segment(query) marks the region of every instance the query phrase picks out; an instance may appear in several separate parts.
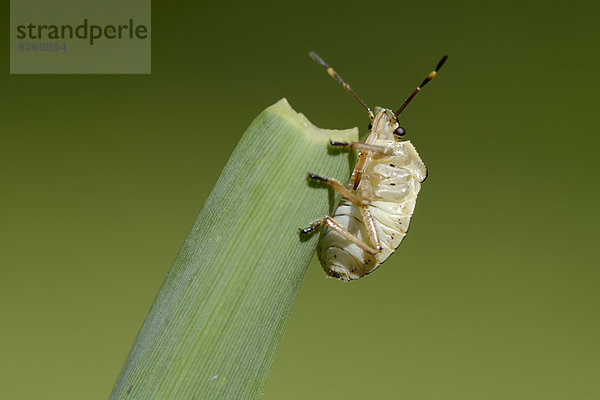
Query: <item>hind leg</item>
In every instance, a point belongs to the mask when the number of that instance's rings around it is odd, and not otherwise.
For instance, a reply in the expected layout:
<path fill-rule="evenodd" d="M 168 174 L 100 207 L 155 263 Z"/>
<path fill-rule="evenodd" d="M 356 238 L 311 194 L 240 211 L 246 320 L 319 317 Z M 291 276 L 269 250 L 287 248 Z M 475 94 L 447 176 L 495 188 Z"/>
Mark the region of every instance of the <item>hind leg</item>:
<path fill-rule="evenodd" d="M 325 224 L 330 228 L 343 237 L 347 240 L 353 243 L 359 247 L 366 252 L 374 255 L 379 253 L 381 251 L 381 247 L 377 245 L 376 249 L 363 241 L 352 233 L 347 230 L 331 217 L 327 216 L 314 221 L 309 227 L 303 228 L 299 230 L 301 234 L 308 234 L 313 232 L 321 226 Z"/>

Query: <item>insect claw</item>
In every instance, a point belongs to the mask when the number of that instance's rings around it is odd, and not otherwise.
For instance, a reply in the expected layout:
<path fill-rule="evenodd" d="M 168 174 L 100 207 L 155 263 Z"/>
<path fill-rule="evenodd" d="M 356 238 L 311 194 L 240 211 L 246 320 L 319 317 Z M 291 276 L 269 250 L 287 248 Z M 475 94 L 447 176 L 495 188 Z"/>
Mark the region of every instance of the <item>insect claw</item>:
<path fill-rule="evenodd" d="M 327 182 L 328 179 L 320 176 L 311 172 L 308 172 L 308 177 L 313 180 L 318 180 L 320 181 Z"/>
<path fill-rule="evenodd" d="M 321 218 L 321 219 L 315 221 L 309 226 L 305 228 L 299 228 L 299 233 L 303 235 L 308 234 L 313 232 L 318 228 L 325 222 L 325 218 Z"/>

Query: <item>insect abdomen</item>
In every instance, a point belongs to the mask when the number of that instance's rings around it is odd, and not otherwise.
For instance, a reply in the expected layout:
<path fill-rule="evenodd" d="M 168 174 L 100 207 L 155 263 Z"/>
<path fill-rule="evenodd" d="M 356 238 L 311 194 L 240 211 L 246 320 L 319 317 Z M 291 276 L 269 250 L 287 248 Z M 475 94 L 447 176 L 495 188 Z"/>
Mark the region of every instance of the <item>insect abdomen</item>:
<path fill-rule="evenodd" d="M 368 161 L 358 190 L 369 190 L 373 199 L 369 207 L 380 241 L 382 251 L 376 255 L 372 255 L 328 228 L 324 231 L 317 250 L 319 258 L 327 274 L 343 280 L 357 279 L 371 272 L 387 259 L 400 244 L 408 229 L 421 183 L 426 177 L 426 168 L 412 144 L 408 142 L 394 143 L 396 154 L 391 156 L 387 155 L 374 156 Z M 359 208 L 343 198 L 332 217 L 345 228 L 363 241 L 370 242 L 368 237 Z"/>
<path fill-rule="evenodd" d="M 330 229 L 325 229 L 319 242 L 317 253 L 319 259 L 326 273 L 329 275 L 346 281 L 358 278 L 365 275 L 376 268 L 377 261 L 375 256 L 368 253 Z M 333 218 L 348 231 L 356 236 L 363 241 L 369 241 L 359 208 L 343 198 L 334 212 Z"/>

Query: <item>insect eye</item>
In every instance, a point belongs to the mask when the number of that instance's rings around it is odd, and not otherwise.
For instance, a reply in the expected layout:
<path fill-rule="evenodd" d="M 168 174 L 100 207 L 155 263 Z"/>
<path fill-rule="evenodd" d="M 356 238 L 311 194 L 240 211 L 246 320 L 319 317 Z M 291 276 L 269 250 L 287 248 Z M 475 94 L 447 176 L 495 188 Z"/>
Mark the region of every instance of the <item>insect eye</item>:
<path fill-rule="evenodd" d="M 398 137 L 403 137 L 406 133 L 405 129 L 399 126 L 394 130 L 393 134 Z"/>

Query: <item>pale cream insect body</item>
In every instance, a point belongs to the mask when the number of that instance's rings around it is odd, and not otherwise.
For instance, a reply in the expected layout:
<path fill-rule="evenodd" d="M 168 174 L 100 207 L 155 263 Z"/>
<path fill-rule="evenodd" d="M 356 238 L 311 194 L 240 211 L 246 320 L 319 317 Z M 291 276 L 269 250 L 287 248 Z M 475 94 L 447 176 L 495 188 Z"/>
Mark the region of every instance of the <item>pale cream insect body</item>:
<path fill-rule="evenodd" d="M 325 224 L 328 228 L 323 233 L 317 248 L 318 258 L 327 274 L 344 281 L 357 279 L 370 273 L 380 265 L 397 249 L 407 232 L 421 184 L 427 176 L 427 169 L 411 142 L 400 140 L 405 132 L 398 122 L 398 116 L 423 86 L 433 78 L 447 57 L 443 57 L 436 67 L 411 94 L 397 111 L 376 107 L 374 114 L 331 67 L 314 53 L 310 53 L 311 57 L 326 69 L 367 110 L 372 121 L 370 133 L 363 142 L 345 143 L 331 142 L 332 146 L 350 147 L 361 152 L 349 183 L 345 186 L 336 180 L 309 173 L 309 177 L 329 185 L 343 196 L 333 216 L 326 216 L 314 222 L 308 227 L 300 230 L 302 234 L 310 233 Z"/>

